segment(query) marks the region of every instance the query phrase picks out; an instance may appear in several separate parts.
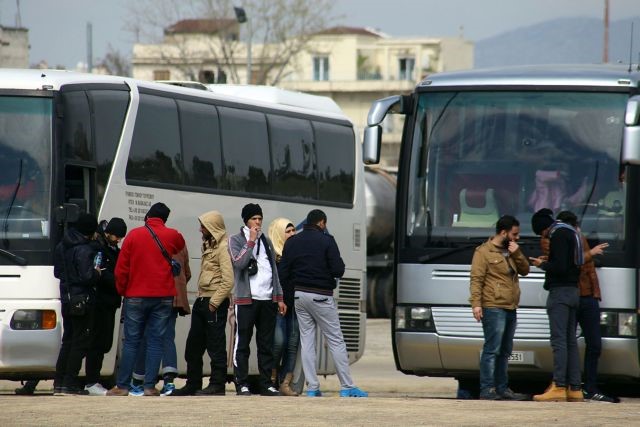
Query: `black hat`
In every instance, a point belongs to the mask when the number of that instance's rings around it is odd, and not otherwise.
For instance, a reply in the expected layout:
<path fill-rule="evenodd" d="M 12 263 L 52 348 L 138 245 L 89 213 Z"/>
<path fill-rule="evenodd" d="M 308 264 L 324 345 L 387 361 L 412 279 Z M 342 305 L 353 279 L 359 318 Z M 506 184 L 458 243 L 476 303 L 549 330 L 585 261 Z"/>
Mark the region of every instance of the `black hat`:
<path fill-rule="evenodd" d="M 126 235 L 127 231 L 127 227 L 123 219 L 118 217 L 113 217 L 109 222 L 105 228 L 103 232 L 122 238 Z"/>
<path fill-rule="evenodd" d="M 85 236 L 90 236 L 97 231 L 97 221 L 96 217 L 90 214 L 85 213 L 80 215 L 78 219 L 73 226 L 80 233 Z"/>
<path fill-rule="evenodd" d="M 543 208 L 538 211 L 532 216 L 531 221 L 532 229 L 536 235 L 541 235 L 543 231 L 549 227 L 554 223 L 553 212 L 547 208 Z"/>
<path fill-rule="evenodd" d="M 241 216 L 245 224 L 246 224 L 249 219 L 256 215 L 264 216 L 261 208 L 260 205 L 256 204 L 248 203 L 250 204 L 245 205 L 242 210 Z"/>
<path fill-rule="evenodd" d="M 152 205 L 145 216 L 145 220 L 149 218 L 159 218 L 163 220 L 163 223 L 167 221 L 170 213 L 170 209 L 163 203 L 159 202 Z"/>

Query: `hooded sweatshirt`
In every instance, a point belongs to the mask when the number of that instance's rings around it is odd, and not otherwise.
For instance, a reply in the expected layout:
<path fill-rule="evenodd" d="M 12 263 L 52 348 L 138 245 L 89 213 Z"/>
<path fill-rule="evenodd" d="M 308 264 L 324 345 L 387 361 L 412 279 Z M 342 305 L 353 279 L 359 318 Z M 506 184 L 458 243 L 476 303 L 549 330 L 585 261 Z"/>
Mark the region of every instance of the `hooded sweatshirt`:
<path fill-rule="evenodd" d="M 234 282 L 233 267 L 228 252 L 228 245 L 226 235 L 226 229 L 222 215 L 216 211 L 211 211 L 199 216 L 199 222 L 211 233 L 211 238 L 203 241 L 202 246 L 201 268 L 198 283 L 198 297 L 210 297 L 210 304 L 219 307 L 223 301 L 231 296 Z"/>
<path fill-rule="evenodd" d="M 94 258 L 97 252 L 96 248 L 89 239 L 74 228 L 67 228 L 64 233 L 63 239 L 57 246 L 55 251 L 54 268 L 54 276 L 60 280 L 60 290 L 61 302 L 68 303 L 71 296 L 78 295 L 90 295 L 92 301 L 95 301 L 96 286 L 100 275 L 94 268 L 93 264 Z"/>

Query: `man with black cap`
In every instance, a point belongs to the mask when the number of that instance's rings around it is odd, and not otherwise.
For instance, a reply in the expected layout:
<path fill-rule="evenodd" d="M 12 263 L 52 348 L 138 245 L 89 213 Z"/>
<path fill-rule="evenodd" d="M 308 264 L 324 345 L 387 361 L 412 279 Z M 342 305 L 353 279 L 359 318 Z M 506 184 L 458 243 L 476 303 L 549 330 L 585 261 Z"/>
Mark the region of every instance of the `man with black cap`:
<path fill-rule="evenodd" d="M 145 362 L 144 396 L 159 396 L 160 392 L 155 387 L 163 352 L 163 338 L 173 306 L 173 299 L 176 294 L 171 258 L 185 247 L 184 237 L 177 230 L 165 227 L 170 211 L 164 203 L 154 203 L 145 216 L 145 225 L 132 230 L 125 240 L 116 264 L 115 275 L 117 292 L 124 297 L 124 330 L 125 338 L 115 387 L 108 391 L 107 396 L 128 396 L 133 371 L 141 339 L 146 336 L 147 348 Z"/>
<path fill-rule="evenodd" d="M 100 267 L 102 272 L 97 285 L 96 293 L 95 318 L 100 320 L 95 322 L 93 339 L 87 354 L 85 368 L 86 374 L 85 389 L 92 395 L 106 395 L 107 391 L 99 382 L 100 373 L 102 366 L 104 355 L 110 351 L 112 345 L 115 322 L 115 314 L 121 303 L 121 298 L 116 289 L 114 272 L 120 249 L 118 245 L 121 239 L 125 237 L 127 230 L 127 226 L 122 218 L 115 217 L 108 221 L 101 221 L 96 237 L 97 250 L 101 253 L 102 258 Z"/>
<path fill-rule="evenodd" d="M 255 326 L 261 392 L 262 396 L 278 396 L 279 392 L 271 381 L 271 373 L 274 365 L 272 349 L 277 312 L 284 316 L 286 312 L 286 306 L 283 301 L 283 293 L 278 279 L 275 252 L 269 239 L 261 231 L 263 217 L 262 208 L 257 204 L 249 203 L 243 207 L 241 216 L 245 224 L 238 233 L 230 237 L 228 247 L 234 271 L 234 298 L 236 322 L 236 344 L 234 354 L 234 369 L 237 394 L 245 396 L 251 395 L 248 383 L 248 364 L 251 338 Z"/>
<path fill-rule="evenodd" d="M 95 288 L 100 276 L 100 270 L 94 264 L 96 249 L 91 243 L 97 228 L 97 219 L 91 214 L 82 214 L 76 223 L 65 230 L 63 239 L 56 247 L 54 255 L 54 276 L 60 280 L 60 295 L 62 307 L 63 327 L 63 337 L 57 362 L 54 383 L 54 394 L 90 394 L 80 386 L 78 380 L 78 374 L 93 337 L 94 309 L 96 291 Z"/>

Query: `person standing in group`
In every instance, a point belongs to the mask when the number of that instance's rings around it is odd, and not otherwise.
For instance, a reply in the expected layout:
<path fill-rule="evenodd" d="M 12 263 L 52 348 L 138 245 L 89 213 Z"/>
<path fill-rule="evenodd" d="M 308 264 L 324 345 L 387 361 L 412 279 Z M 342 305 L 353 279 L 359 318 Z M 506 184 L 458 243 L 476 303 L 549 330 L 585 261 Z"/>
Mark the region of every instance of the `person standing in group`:
<path fill-rule="evenodd" d="M 107 391 L 99 382 L 104 356 L 112 347 L 115 322 L 115 314 L 121 303 L 121 298 L 116 289 L 114 272 L 120 249 L 117 245 L 126 234 L 128 228 L 122 218 L 114 217 L 109 222 L 103 221 L 96 234 L 96 241 L 100 246 L 96 249 L 101 253 L 102 259 L 101 266 L 101 274 L 96 289 L 95 317 L 93 339 L 87 351 L 85 369 L 86 374 L 85 383 L 85 389 L 92 395 L 106 395 Z"/>
<path fill-rule="evenodd" d="M 291 389 L 291 383 L 299 346 L 299 329 L 294 307 L 294 289 L 281 282 L 284 298 L 284 302 L 287 307 L 286 315 L 277 317 L 274 338 L 273 352 L 275 361 L 271 379 L 273 383 L 280 382 L 279 390 L 282 395 L 289 396 L 298 396 L 298 393 Z M 275 218 L 268 227 L 268 234 L 274 248 L 277 263 L 279 268 L 283 248 L 286 240 L 295 234 L 295 227 L 289 219 L 283 218 Z"/>
<path fill-rule="evenodd" d="M 510 215 L 504 215 L 496 222 L 496 234 L 486 242 L 476 248 L 473 257 L 470 275 L 470 301 L 474 318 L 482 324 L 485 341 L 480 360 L 480 400 L 526 400 L 527 396 L 513 392 L 508 385 L 508 360 L 513 348 L 513 341 L 517 324 L 517 309 L 520 297 L 519 276 L 526 276 L 529 272 L 529 263 L 517 243 L 520 231 L 520 224 L 516 218 Z"/>
<path fill-rule="evenodd" d="M 191 277 L 191 272 L 189 264 L 189 254 L 186 244 L 183 249 L 172 257 L 182 266 L 180 273 L 174 277 L 176 292 L 173 302 L 173 308 L 168 320 L 166 329 L 163 338 L 163 345 L 162 366 L 161 373 L 163 381 L 163 386 L 160 392 L 160 396 L 170 396 L 175 390 L 175 385 L 174 381 L 178 374 L 177 361 L 177 351 L 175 343 L 175 328 L 178 315 L 183 316 L 191 314 L 187 293 L 187 284 Z M 136 363 L 132 377 L 132 383 L 129 391 L 129 395 L 138 396 L 144 395 L 145 363 L 147 345 L 145 339 L 143 339 L 139 348 Z"/>
<path fill-rule="evenodd" d="M 227 315 L 234 280 L 232 263 L 228 253 L 228 244 L 224 219 L 218 211 L 211 211 L 201 215 L 198 219 L 202 236 L 202 250 L 200 272 L 198 283 L 198 296 L 194 302 L 189 333 L 186 341 L 185 358 L 187 365 L 187 381 L 184 387 L 173 392 L 171 396 L 204 395 L 224 395 L 227 371 L 226 332 Z M 210 359 L 211 373 L 208 386 L 202 390 L 203 364 L 203 355 L 206 349 Z"/>
<path fill-rule="evenodd" d="M 598 362 L 601 352 L 600 308 L 599 303 L 601 296 L 598 277 L 595 269 L 594 256 L 603 254 L 609 244 L 603 243 L 590 248 L 586 238 L 580 234 L 584 252 L 584 263 L 581 268 L 578 282 L 580 297 L 577 315 L 577 322 L 580 326 L 585 340 L 583 395 L 587 400 L 612 403 L 619 403 L 619 398 L 604 395 L 597 386 L 597 376 Z M 545 209 L 541 213 L 545 215 L 540 226 L 546 228 L 535 233 L 541 235 L 541 247 L 543 255 L 548 257 L 550 243 L 548 234 L 550 226 L 553 224 L 552 211 Z M 558 219 L 573 226 L 579 234 L 580 229 L 575 216 L 565 212 Z"/>
<path fill-rule="evenodd" d="M 260 393 L 264 396 L 278 396 L 279 392 L 271 381 L 271 374 L 274 364 L 272 351 L 276 318 L 278 312 L 283 316 L 287 313 L 278 276 L 273 247 L 261 230 L 263 218 L 262 208 L 257 204 L 249 203 L 243 207 L 241 215 L 245 225 L 241 228 L 240 233 L 230 236 L 228 248 L 234 272 L 234 297 L 236 324 L 236 339 L 234 353 L 234 370 L 237 394 L 245 396 L 251 395 L 248 382 L 248 364 L 250 352 L 250 344 L 255 326 L 256 332 L 258 366 L 260 374 Z"/>
<path fill-rule="evenodd" d="M 141 340 L 146 336 L 147 348 L 145 362 L 144 396 L 157 396 L 161 393 L 155 387 L 163 353 L 163 340 L 176 292 L 171 259 L 186 246 L 183 236 L 176 230 L 164 226 L 171 211 L 164 203 L 154 203 L 145 216 L 145 225 L 132 230 L 124 242 L 115 270 L 116 284 L 119 294 L 124 296 L 124 341 L 117 378 L 117 385 L 107 392 L 109 396 L 128 396 L 133 371 Z"/>
<path fill-rule="evenodd" d="M 97 219 L 91 214 L 81 214 L 75 224 L 65 230 L 63 240 L 56 247 L 54 257 L 54 276 L 60 280 L 60 285 L 63 321 L 63 333 L 62 342 L 56 366 L 56 372 L 54 382 L 54 394 L 59 395 L 73 394 L 78 395 L 86 395 L 90 393 L 79 385 L 78 374 L 93 338 L 94 314 L 96 292 L 95 288 L 100 277 L 100 270 L 95 261 L 97 252 L 95 247 L 92 243 L 97 227 Z"/>
<path fill-rule="evenodd" d="M 545 279 L 544 288 L 549 291 L 546 304 L 549 322 L 553 355 L 553 381 L 544 393 L 533 396 L 534 401 L 561 401 L 580 402 L 584 400 L 581 388 L 581 380 L 576 333 L 577 312 L 579 304 L 579 296 L 578 283 L 581 267 L 584 263 L 584 253 L 582 241 L 577 230 L 568 223 L 561 221 L 554 221 L 549 209 L 544 208 L 536 212 L 532 218 L 532 227 L 535 233 L 539 234 L 548 229 L 549 243 L 549 252 L 548 257 L 529 258 L 533 265 L 545 271 Z M 576 215 L 566 211 L 560 213 L 558 217 Z"/>
<path fill-rule="evenodd" d="M 303 369 L 308 385 L 307 397 L 318 397 L 322 395 L 316 370 L 316 327 L 320 328 L 328 344 L 341 386 L 340 397 L 368 397 L 367 393 L 355 386 L 351 376 L 347 351 L 340 325 L 337 309 L 333 294 L 337 281 L 344 274 L 345 266 L 334 238 L 326 233 L 327 216 L 323 211 L 316 209 L 308 213 L 306 223 L 302 232 L 288 239 L 285 244 L 279 268 L 284 286 L 295 288 L 295 308 L 299 325 Z"/>

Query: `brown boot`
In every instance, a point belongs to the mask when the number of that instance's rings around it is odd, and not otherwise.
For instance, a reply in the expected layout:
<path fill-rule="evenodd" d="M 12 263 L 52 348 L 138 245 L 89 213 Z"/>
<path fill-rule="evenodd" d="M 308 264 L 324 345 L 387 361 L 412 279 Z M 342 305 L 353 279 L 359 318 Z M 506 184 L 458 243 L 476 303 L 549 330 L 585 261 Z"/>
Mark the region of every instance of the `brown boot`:
<path fill-rule="evenodd" d="M 533 401 L 544 402 L 556 402 L 567 401 L 567 387 L 557 387 L 553 381 L 551 384 L 543 394 L 533 396 Z"/>
<path fill-rule="evenodd" d="M 287 373 L 281 384 L 280 389 L 280 394 L 284 396 L 298 396 L 298 393 L 297 393 L 291 389 L 290 385 L 292 380 L 292 373 Z"/>
<path fill-rule="evenodd" d="M 566 396 L 566 400 L 569 402 L 583 402 L 584 400 L 583 392 L 580 388 L 576 390 L 572 390 L 570 386 L 567 389 Z"/>

